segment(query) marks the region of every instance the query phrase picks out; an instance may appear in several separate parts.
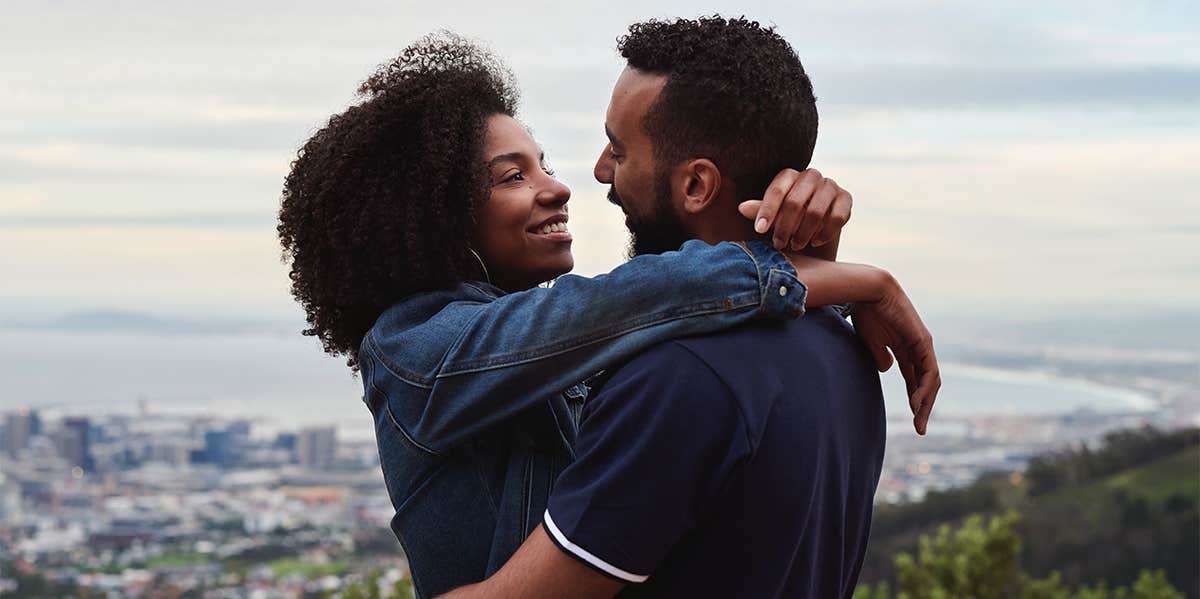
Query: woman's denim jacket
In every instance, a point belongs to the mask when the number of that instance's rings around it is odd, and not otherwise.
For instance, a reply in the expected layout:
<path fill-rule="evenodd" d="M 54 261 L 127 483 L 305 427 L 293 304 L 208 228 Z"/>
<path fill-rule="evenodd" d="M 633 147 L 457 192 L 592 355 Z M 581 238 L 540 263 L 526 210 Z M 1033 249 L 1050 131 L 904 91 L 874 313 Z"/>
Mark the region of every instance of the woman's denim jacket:
<path fill-rule="evenodd" d="M 360 353 L 364 398 L 374 418 L 383 474 L 396 512 L 391 525 L 406 552 L 418 597 L 430 597 L 485 578 L 500 568 L 539 522 L 556 476 L 571 459 L 580 410 L 588 389 L 582 382 L 603 369 L 617 365 L 661 341 L 720 330 L 760 317 L 787 319 L 802 315 L 806 290 L 785 258 L 763 242 L 707 244 L 689 240 L 678 252 L 639 257 L 598 278 L 562 276 L 553 286 L 508 294 L 486 283 L 466 282 L 455 288 L 411 296 L 384 312 L 363 340 Z"/>

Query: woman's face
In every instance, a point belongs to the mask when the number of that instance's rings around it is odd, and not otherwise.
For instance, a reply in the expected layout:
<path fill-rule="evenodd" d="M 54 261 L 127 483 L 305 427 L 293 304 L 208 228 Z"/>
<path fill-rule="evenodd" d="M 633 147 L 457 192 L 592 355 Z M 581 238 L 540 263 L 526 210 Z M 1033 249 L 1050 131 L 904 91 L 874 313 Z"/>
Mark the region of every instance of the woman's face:
<path fill-rule="evenodd" d="M 541 150 L 525 129 L 514 119 L 506 115 L 494 115 L 488 118 L 484 147 L 484 155 L 492 182 L 489 199 L 477 210 L 472 245 L 485 263 L 493 283 L 509 292 L 527 289 L 571 271 L 574 264 L 571 249 L 572 236 L 567 230 L 567 204 L 571 191 L 551 175 L 545 167 Z"/>

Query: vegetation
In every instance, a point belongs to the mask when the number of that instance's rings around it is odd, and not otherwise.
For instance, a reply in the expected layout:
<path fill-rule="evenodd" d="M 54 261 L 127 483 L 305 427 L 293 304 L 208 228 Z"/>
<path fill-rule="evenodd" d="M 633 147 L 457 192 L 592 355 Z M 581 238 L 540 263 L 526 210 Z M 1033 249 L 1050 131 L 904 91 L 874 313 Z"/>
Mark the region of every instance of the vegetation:
<path fill-rule="evenodd" d="M 349 562 L 340 560 L 326 563 L 318 563 L 311 561 L 291 557 L 274 560 L 269 564 L 275 576 L 281 577 L 296 573 L 301 574 L 304 578 L 309 579 L 325 576 L 342 574 L 350 570 Z"/>
<path fill-rule="evenodd" d="M 1005 596 L 1019 596 L 1014 589 L 1027 589 L 1030 598 L 1108 599 L 1141 597 L 1159 582 L 1171 585 L 1189 597 L 1200 597 L 1200 577 L 1196 577 L 1196 564 L 1200 562 L 1200 428 L 1166 432 L 1148 428 L 1111 433 L 1097 449 L 1083 445 L 1035 458 L 1025 475 L 990 474 L 965 488 L 929 494 L 923 502 L 878 507 L 873 525 L 871 543 L 861 579 L 866 583 L 907 580 L 902 573 L 906 560 L 919 560 L 927 545 L 937 548 L 944 532 L 957 527 L 962 534 L 983 535 L 1006 551 L 1013 549 L 1000 533 L 1010 529 L 1014 539 L 1024 539 L 1014 554 L 1014 569 L 1003 576 L 1013 586 Z M 971 525 L 971 513 L 993 514 L 996 531 Z M 1127 587 L 1126 596 L 1097 585 L 1100 580 Z M 948 532 L 946 551 L 954 548 L 984 551 L 974 545 L 954 546 Z M 1008 510 L 1017 510 L 1023 517 L 1006 520 Z M 1066 588 L 1078 588 L 1077 595 L 1062 595 Z M 960 560 L 976 560 L 976 554 L 964 553 Z M 969 577 L 969 569 L 954 575 Z M 977 597 L 953 594 L 947 597 Z"/>
<path fill-rule="evenodd" d="M 379 573 L 372 573 L 365 580 L 352 583 L 338 595 L 330 595 L 339 599 L 413 599 L 415 595 L 410 578 L 403 578 L 396 581 L 385 594 L 382 587 Z"/>
<path fill-rule="evenodd" d="M 896 557 L 896 594 L 892 595 L 890 586 L 886 581 L 874 585 L 861 585 L 854 594 L 854 599 L 1000 599 L 1010 598 L 1031 599 L 1184 599 L 1184 595 L 1169 583 L 1163 571 L 1141 570 L 1131 587 L 1118 587 L 1110 591 L 1104 581 L 1091 586 L 1082 586 L 1073 592 L 1065 585 L 1060 574 L 1056 572 L 1037 580 L 1021 570 L 1020 563 L 1022 545 L 1018 530 L 1019 517 L 1016 511 L 1010 511 L 984 524 L 981 516 L 970 516 L 958 530 L 943 525 L 935 537 L 921 536 L 917 558 L 906 552 Z"/>
<path fill-rule="evenodd" d="M 16 590 L 2 594 L 3 597 L 16 599 L 52 597 L 88 597 L 95 596 L 89 590 L 79 588 L 73 583 L 68 582 L 62 583 L 51 580 L 34 571 L 27 563 L 19 561 L 5 561 L 0 563 L 0 578 L 10 579 L 16 583 Z"/>

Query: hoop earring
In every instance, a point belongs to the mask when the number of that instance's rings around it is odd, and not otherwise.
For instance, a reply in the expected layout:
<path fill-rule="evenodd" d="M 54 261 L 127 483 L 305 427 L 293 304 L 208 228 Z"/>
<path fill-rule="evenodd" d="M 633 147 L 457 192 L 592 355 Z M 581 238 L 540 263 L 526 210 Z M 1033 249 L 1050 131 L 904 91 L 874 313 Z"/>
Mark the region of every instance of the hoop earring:
<path fill-rule="evenodd" d="M 482 259 L 476 251 L 472 248 L 468 248 L 468 250 L 476 259 L 481 267 L 487 283 L 492 284 L 488 271 L 485 264 Z"/>

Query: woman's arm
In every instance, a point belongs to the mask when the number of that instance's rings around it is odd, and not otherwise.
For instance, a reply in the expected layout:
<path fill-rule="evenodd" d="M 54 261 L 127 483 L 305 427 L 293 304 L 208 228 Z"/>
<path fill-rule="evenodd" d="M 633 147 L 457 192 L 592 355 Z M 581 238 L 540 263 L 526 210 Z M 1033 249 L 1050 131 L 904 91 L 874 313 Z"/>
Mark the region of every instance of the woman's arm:
<path fill-rule="evenodd" d="M 710 246 L 693 240 L 677 252 L 640 257 L 598 278 L 564 277 L 553 287 L 506 295 L 488 303 L 456 302 L 422 325 L 398 332 L 376 327 L 363 342 L 364 382 L 367 393 L 385 396 L 394 421 L 416 445 L 432 453 L 441 453 L 602 369 L 620 363 L 659 342 L 683 336 L 723 330 L 758 317 L 789 318 L 802 314 L 807 288 L 796 278 L 795 262 L 819 303 L 892 301 L 891 321 L 898 331 L 924 330 L 906 298 L 888 274 L 872 267 L 835 263 L 798 256 L 787 258 L 761 242 Z M 414 371 L 406 359 L 416 353 L 427 359 L 435 351 L 430 371 Z"/>
<path fill-rule="evenodd" d="M 690 240 L 677 252 L 639 257 L 599 277 L 563 276 L 553 286 L 505 295 L 490 301 L 456 301 L 412 326 L 392 326 L 386 313 L 364 339 L 360 354 L 365 390 L 369 397 L 385 396 L 394 421 L 415 444 L 432 453 L 441 453 L 605 368 L 620 363 L 664 340 L 727 329 L 757 318 L 791 319 L 802 315 L 806 290 L 787 258 L 763 242 L 707 244 Z"/>

